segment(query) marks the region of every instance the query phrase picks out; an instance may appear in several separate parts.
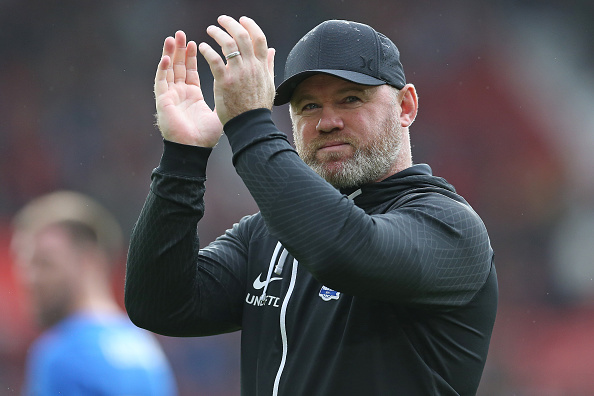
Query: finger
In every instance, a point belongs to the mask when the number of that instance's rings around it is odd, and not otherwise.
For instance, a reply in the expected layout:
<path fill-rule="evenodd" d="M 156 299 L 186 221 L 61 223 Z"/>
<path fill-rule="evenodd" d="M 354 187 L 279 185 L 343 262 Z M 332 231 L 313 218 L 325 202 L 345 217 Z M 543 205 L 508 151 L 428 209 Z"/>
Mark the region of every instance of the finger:
<path fill-rule="evenodd" d="M 167 75 L 171 61 L 170 57 L 167 55 L 163 55 L 158 65 L 157 71 L 155 77 L 155 87 L 154 85 L 155 96 L 158 96 L 163 93 L 167 91 L 168 87 Z"/>
<path fill-rule="evenodd" d="M 245 28 L 249 35 L 251 39 L 251 43 L 253 47 L 254 54 L 261 60 L 267 59 L 268 53 L 268 49 L 267 40 L 265 35 L 261 28 L 257 25 L 255 21 L 248 17 L 244 16 L 239 19 L 239 23 Z"/>
<path fill-rule="evenodd" d="M 276 51 L 274 48 L 269 48 L 267 52 L 267 63 L 268 69 L 270 74 L 274 77 L 274 62 Z"/>
<path fill-rule="evenodd" d="M 237 21 L 233 18 L 225 15 L 221 15 L 218 19 L 219 24 L 223 27 L 232 38 L 235 42 L 238 49 L 241 53 L 244 58 L 247 57 L 253 56 L 254 52 L 252 40 L 248 31 Z"/>
<path fill-rule="evenodd" d="M 175 50 L 175 39 L 170 36 L 166 38 L 164 43 L 162 57 L 167 57 L 171 59 Z M 174 75 L 172 67 L 172 62 L 167 63 L 167 71 L 166 78 L 167 82 L 173 82 L 174 78 Z"/>
<path fill-rule="evenodd" d="M 206 43 L 201 43 L 198 48 L 199 52 L 200 52 L 207 62 L 209 66 L 215 80 L 222 80 L 224 76 L 225 72 L 225 64 L 220 56 L 211 46 Z"/>
<path fill-rule="evenodd" d="M 186 59 L 186 83 L 200 87 L 200 80 L 198 71 L 197 52 L 197 46 L 194 41 L 190 41 L 187 46 Z"/>
<path fill-rule="evenodd" d="M 217 43 L 221 48 L 223 55 L 228 55 L 236 51 L 239 51 L 241 55 L 233 58 L 227 59 L 229 60 L 231 59 L 239 61 L 241 60 L 241 56 L 244 55 L 239 49 L 237 44 L 235 40 L 226 32 L 219 27 L 212 25 L 207 28 L 207 32 Z"/>
<path fill-rule="evenodd" d="M 175 50 L 173 56 L 173 65 L 172 65 L 175 83 L 180 82 L 186 82 L 186 36 L 184 32 L 180 30 L 176 32 L 175 37 Z"/>

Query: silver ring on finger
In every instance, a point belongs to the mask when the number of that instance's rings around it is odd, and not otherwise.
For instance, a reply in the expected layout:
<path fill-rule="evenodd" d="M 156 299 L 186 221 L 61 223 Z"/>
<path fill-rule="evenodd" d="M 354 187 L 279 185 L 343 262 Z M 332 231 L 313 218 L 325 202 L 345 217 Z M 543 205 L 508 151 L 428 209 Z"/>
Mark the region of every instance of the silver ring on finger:
<path fill-rule="evenodd" d="M 232 52 L 225 56 L 225 59 L 228 60 L 237 56 L 241 55 L 242 54 L 238 51 L 233 51 L 235 52 Z"/>

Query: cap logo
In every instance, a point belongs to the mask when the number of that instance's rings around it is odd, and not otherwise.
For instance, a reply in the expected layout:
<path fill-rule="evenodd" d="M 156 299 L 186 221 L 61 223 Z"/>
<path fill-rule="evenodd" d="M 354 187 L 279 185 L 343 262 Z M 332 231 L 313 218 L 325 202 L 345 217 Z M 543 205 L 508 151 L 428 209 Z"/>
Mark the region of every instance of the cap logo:
<path fill-rule="evenodd" d="M 373 59 L 367 59 L 363 56 L 360 55 L 361 60 L 362 58 L 362 63 L 361 68 L 365 69 L 366 68 L 370 71 L 372 71 L 371 63 L 373 62 Z"/>

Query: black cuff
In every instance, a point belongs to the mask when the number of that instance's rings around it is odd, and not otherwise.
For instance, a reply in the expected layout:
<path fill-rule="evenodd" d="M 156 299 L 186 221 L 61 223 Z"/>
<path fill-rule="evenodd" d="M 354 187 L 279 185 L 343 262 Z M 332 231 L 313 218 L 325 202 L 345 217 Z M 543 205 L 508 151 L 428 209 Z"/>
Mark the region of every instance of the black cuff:
<path fill-rule="evenodd" d="M 207 162 L 213 148 L 192 146 L 177 143 L 165 140 L 163 140 L 164 144 L 164 149 L 157 171 L 161 173 L 180 176 L 196 178 L 206 178 L 206 173 Z"/>
<path fill-rule="evenodd" d="M 271 117 L 271 110 L 263 108 L 245 112 L 229 120 L 224 126 L 224 131 L 228 138 L 233 154 L 233 162 L 236 163 L 236 157 L 246 148 L 251 145 L 260 141 L 280 138 L 288 141 L 287 136 L 282 132 L 278 130 Z"/>

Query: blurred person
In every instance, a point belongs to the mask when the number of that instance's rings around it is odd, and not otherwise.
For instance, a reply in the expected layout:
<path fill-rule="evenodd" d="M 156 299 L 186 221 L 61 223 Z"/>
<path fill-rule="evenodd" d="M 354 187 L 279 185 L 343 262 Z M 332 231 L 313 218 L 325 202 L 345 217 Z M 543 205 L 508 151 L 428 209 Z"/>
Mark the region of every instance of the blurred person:
<path fill-rule="evenodd" d="M 315 27 L 294 46 L 286 61 L 284 81 L 274 90 L 274 49 L 269 49 L 265 35 L 252 19 L 222 16 L 206 31 L 221 47 L 225 60 L 207 43 L 187 42 L 182 30 L 166 39 L 155 79 L 157 122 L 164 139 L 164 150 L 159 166 L 153 171 L 150 192 L 133 231 L 128 256 L 125 300 L 129 315 L 136 324 L 157 333 L 175 336 L 204 336 L 242 330 L 241 395 L 473 395 L 477 390 L 487 355 L 496 312 L 498 291 L 493 255 L 485 225 L 470 206 L 445 179 L 433 176 L 429 165 L 412 163 L 409 129 L 417 114 L 418 100 L 414 85 L 406 83 L 396 44 L 366 24 L 331 19 Z M 197 226 L 203 215 L 207 159 L 224 130 L 233 149 L 233 163 L 261 211 L 245 217 L 207 247 L 200 249 Z M 197 67 L 198 50 L 207 61 L 214 77 L 215 110 L 210 110 L 202 95 Z M 271 120 L 271 107 L 289 103 L 296 151 Z"/>
<path fill-rule="evenodd" d="M 118 224 L 109 212 L 89 197 L 71 191 L 58 191 L 37 198 L 26 205 L 14 218 L 14 233 L 12 241 L 17 277 L 28 292 L 36 321 L 45 331 L 32 345 L 28 354 L 24 390 L 24 395 L 176 395 L 176 384 L 168 362 L 160 346 L 151 334 L 134 326 L 118 305 L 112 293 L 110 278 L 111 268 L 122 246 L 122 234 Z"/>

